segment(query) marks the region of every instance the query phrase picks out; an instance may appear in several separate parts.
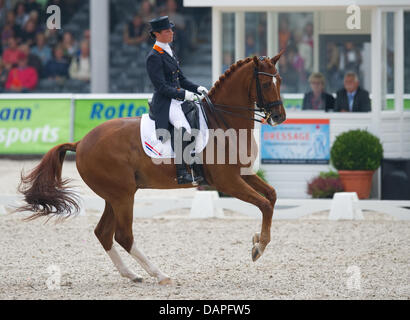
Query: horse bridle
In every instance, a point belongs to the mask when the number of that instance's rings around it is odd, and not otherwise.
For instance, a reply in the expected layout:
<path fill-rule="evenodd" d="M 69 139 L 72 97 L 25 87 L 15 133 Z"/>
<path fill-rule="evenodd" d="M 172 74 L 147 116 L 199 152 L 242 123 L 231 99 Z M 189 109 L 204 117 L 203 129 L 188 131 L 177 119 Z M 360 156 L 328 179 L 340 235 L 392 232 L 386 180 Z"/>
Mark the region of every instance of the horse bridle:
<path fill-rule="evenodd" d="M 230 128 L 229 127 L 222 114 L 217 114 L 220 112 L 233 115 L 233 116 L 245 119 L 262 123 L 266 123 L 266 121 L 272 114 L 274 107 L 279 106 L 283 104 L 282 100 L 278 100 L 271 102 L 266 103 L 263 97 L 262 90 L 259 78 L 260 75 L 268 76 L 274 78 L 278 77 L 278 71 L 274 74 L 259 71 L 258 67 L 254 67 L 254 74 L 252 82 L 255 78 L 256 82 L 257 100 L 256 104 L 256 108 L 251 108 L 240 106 L 232 106 L 212 103 L 212 102 L 207 94 L 204 94 L 205 101 L 212 112 L 210 113 L 215 115 L 215 119 L 220 126 L 218 118 L 221 119 L 226 128 Z M 265 113 L 265 118 L 261 115 L 257 114 L 258 116 L 262 117 L 265 121 L 255 118 L 243 116 L 234 112 L 231 112 L 217 107 L 231 108 Z M 261 57 L 260 60 L 264 60 L 264 57 Z M 208 119 L 205 117 L 206 121 Z M 209 122 L 208 125 L 209 128 Z"/>

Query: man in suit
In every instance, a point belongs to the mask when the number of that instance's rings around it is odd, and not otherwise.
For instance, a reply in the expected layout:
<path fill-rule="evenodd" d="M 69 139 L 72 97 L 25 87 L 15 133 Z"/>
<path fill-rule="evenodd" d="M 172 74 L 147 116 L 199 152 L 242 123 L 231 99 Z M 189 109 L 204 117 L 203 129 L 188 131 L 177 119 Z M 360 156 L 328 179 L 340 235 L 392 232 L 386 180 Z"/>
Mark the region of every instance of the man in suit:
<path fill-rule="evenodd" d="M 371 112 L 371 104 L 368 92 L 359 86 L 359 80 L 356 73 L 352 72 L 346 72 L 344 79 L 344 89 L 338 91 L 335 103 L 335 111 L 344 112 Z"/>
<path fill-rule="evenodd" d="M 148 74 L 155 89 L 151 105 L 151 115 L 155 118 L 156 130 L 171 130 L 170 124 L 174 126 L 176 135 L 178 137 L 184 137 L 185 132 L 191 133 L 191 128 L 185 116 L 181 106 L 184 101 L 197 101 L 197 94 L 208 93 L 208 90 L 189 81 L 183 74 L 179 66 L 178 60 L 169 44 L 173 41 L 173 37 L 174 33 L 172 29 L 175 26 L 169 20 L 167 15 L 150 21 L 151 27 L 150 35 L 156 40 L 154 47 L 149 53 L 146 60 L 146 65 Z M 190 141 L 186 141 L 182 138 L 182 155 L 178 155 L 176 160 L 177 178 L 179 184 L 197 184 L 203 180 L 201 176 L 194 177 L 188 173 L 183 153 L 186 146 L 190 144 Z M 157 134 L 158 139 L 164 139 Z"/>

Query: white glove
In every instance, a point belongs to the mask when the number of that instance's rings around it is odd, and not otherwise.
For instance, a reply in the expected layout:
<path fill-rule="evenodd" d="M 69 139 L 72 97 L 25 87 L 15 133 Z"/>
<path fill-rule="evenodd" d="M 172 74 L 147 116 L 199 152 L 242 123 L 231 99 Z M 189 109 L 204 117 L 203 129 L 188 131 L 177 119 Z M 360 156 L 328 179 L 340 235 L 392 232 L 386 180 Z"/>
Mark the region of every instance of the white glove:
<path fill-rule="evenodd" d="M 202 93 L 208 94 L 208 91 L 205 87 L 201 86 L 199 87 L 198 87 L 197 91 L 199 92 L 197 93 L 204 94 Z"/>
<path fill-rule="evenodd" d="M 188 91 L 185 91 L 185 99 L 183 100 L 192 101 L 196 101 L 198 100 L 197 95 L 192 92 Z"/>

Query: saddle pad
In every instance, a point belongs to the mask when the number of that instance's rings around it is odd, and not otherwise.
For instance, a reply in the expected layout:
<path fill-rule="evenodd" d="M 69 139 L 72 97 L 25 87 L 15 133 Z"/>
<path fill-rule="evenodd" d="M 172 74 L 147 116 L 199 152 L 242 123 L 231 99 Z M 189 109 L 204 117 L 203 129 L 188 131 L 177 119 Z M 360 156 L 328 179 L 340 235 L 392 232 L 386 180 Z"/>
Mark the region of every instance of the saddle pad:
<path fill-rule="evenodd" d="M 155 131 L 155 121 L 151 120 L 148 114 L 143 114 L 141 121 L 141 140 L 143 148 L 145 152 L 149 157 L 159 159 L 171 158 L 175 158 L 175 154 L 172 148 L 170 139 L 163 143 L 157 139 Z M 199 110 L 200 133 L 196 139 L 195 152 L 198 154 L 204 150 L 208 142 L 209 138 L 209 134 L 207 125 L 201 110 Z M 200 108 L 200 107 L 197 103 L 197 107 Z"/>

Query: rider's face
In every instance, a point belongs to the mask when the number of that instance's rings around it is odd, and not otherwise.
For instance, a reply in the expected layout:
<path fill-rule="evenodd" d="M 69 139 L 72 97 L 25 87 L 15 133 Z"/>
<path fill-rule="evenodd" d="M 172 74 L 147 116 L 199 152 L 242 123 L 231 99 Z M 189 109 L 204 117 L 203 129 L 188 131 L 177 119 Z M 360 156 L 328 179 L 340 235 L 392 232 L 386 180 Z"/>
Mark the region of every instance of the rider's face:
<path fill-rule="evenodd" d="M 172 30 L 173 29 L 165 29 L 167 30 L 162 30 L 160 33 L 156 32 L 155 35 L 156 35 L 156 39 L 160 42 L 165 43 L 170 43 L 173 41 L 173 37 L 174 33 Z"/>

